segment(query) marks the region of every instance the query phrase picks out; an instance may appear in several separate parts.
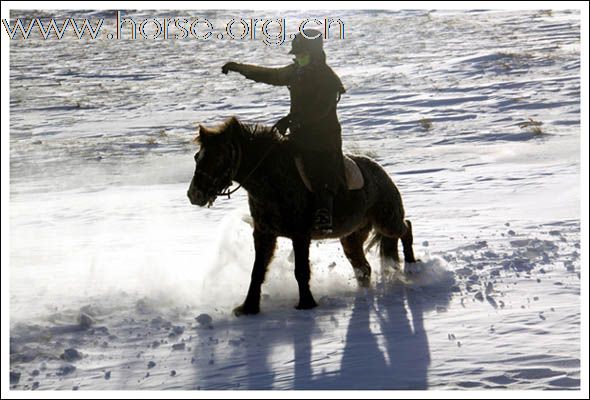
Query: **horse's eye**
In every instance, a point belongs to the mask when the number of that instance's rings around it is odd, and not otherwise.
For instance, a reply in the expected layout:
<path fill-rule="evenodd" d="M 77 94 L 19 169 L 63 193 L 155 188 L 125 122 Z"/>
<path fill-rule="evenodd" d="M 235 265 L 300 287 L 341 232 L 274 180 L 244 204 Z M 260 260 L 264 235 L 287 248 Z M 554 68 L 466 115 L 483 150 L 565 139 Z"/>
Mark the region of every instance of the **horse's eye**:
<path fill-rule="evenodd" d="M 199 154 L 198 151 L 194 156 L 194 161 L 196 162 L 198 158 Z"/>

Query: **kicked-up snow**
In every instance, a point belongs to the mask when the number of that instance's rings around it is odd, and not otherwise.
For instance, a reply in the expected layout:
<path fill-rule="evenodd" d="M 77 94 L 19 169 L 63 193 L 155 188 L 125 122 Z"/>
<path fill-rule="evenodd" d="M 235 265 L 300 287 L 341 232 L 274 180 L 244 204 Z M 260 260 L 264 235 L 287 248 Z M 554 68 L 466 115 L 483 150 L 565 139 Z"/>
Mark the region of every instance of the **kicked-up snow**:
<path fill-rule="evenodd" d="M 221 75 L 221 66 L 228 60 L 276 67 L 290 62 L 289 43 L 279 47 L 266 46 L 259 40 L 78 40 L 67 35 L 63 40 L 10 40 L 10 387 L 14 389 L 486 389 L 580 389 L 580 257 L 580 11 L 354 11 L 329 11 L 345 22 L 345 38 L 325 40 L 328 61 L 348 89 L 339 104 L 345 151 L 369 155 L 382 164 L 399 187 L 414 230 L 414 249 L 421 263 L 397 270 L 381 269 L 377 254 L 368 253 L 374 271 L 371 289 L 361 291 L 337 240 L 311 243 L 312 290 L 320 306 L 312 311 L 296 311 L 297 289 L 289 240 L 281 239 L 264 285 L 260 316 L 235 318 L 230 311 L 246 297 L 254 254 L 245 193 L 241 191 L 228 200 L 219 198 L 210 209 L 191 206 L 185 194 L 194 170 L 195 125 L 216 125 L 232 114 L 247 122 L 271 124 L 288 112 L 288 89 L 253 83 L 236 74 Z M 291 34 L 297 21 L 320 15 L 314 12 L 202 11 L 125 12 L 139 21 L 151 17 L 207 18 L 217 26 L 235 17 L 285 17 Z M 112 29 L 114 12 L 61 11 L 11 12 L 11 18 L 103 17 Z"/>

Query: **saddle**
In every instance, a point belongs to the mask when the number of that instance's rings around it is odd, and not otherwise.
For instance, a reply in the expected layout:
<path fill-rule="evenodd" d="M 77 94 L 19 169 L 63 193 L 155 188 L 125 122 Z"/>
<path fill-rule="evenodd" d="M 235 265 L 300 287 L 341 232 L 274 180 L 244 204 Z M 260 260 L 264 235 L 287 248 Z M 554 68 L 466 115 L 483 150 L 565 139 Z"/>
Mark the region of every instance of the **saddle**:
<path fill-rule="evenodd" d="M 364 188 L 364 179 L 361 171 L 356 162 L 349 157 L 345 155 L 343 157 L 345 174 L 348 190 L 358 190 Z M 313 192 L 311 183 L 305 172 L 302 159 L 299 157 L 295 157 L 295 163 L 300 176 L 303 182 L 309 191 Z"/>

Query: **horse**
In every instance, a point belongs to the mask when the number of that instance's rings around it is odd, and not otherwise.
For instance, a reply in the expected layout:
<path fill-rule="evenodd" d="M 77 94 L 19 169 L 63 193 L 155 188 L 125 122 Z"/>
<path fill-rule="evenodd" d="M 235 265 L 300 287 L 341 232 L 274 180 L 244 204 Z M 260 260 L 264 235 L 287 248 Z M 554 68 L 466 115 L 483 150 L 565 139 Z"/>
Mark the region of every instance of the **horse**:
<path fill-rule="evenodd" d="M 263 125 L 242 123 L 234 116 L 214 128 L 200 125 L 196 141 L 201 145 L 194 157 L 196 168 L 187 193 L 192 205 L 211 206 L 218 196 L 230 193 L 228 189 L 235 181 L 247 191 L 249 207 L 253 223 L 253 234 L 255 257 L 249 288 L 244 302 L 232 311 L 237 316 L 260 313 L 261 288 L 279 236 L 291 239 L 295 258 L 295 275 L 299 291 L 299 302 L 295 308 L 301 310 L 311 309 L 317 306 L 309 286 L 310 275 L 309 250 L 311 240 L 334 238 L 339 238 L 345 255 L 351 264 L 359 287 L 370 287 L 371 267 L 366 259 L 363 245 L 373 231 L 369 246 L 376 244 L 380 247 L 381 260 L 385 263 L 392 261 L 395 269 L 399 262 L 398 239 L 402 241 L 405 263 L 416 263 L 412 247 L 413 237 L 411 221 L 404 219 L 405 213 L 400 194 L 396 186 L 382 167 L 368 157 L 349 155 L 357 164 L 364 179 L 364 187 L 355 191 L 343 186 L 334 196 L 333 227 L 331 232 L 312 230 L 313 194 L 305 185 L 294 161 L 293 151 L 287 136 L 280 135 L 275 129 Z"/>

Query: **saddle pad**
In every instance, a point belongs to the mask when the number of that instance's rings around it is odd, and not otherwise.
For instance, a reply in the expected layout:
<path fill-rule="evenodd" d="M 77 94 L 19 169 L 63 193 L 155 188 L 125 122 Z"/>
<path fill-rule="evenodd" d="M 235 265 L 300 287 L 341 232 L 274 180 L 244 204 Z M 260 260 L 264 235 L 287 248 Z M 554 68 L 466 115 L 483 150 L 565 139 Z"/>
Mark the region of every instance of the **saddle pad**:
<path fill-rule="evenodd" d="M 364 184 L 364 179 L 359 167 L 352 159 L 345 155 L 344 156 L 344 166 L 346 179 L 348 190 L 358 190 L 363 188 Z M 308 190 L 313 192 L 312 187 L 310 181 L 305 173 L 303 163 L 300 157 L 295 157 L 295 162 L 296 166 L 301 178 Z"/>

